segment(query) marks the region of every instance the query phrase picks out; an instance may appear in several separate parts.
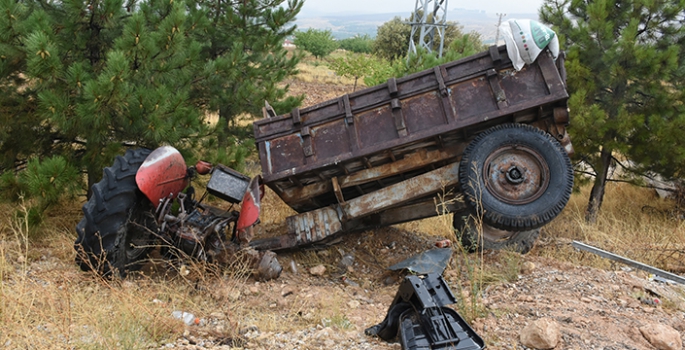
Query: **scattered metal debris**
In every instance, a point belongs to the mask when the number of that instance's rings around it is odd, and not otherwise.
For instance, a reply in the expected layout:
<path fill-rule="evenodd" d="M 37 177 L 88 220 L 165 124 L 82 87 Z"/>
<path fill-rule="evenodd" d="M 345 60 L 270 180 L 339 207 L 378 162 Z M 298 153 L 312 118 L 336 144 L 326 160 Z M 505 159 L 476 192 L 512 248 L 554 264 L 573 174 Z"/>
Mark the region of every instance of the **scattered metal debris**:
<path fill-rule="evenodd" d="M 365 330 L 365 334 L 369 336 L 377 336 L 386 341 L 393 341 L 398 337 L 403 350 L 428 349 L 479 350 L 485 347 L 484 342 L 456 311 L 445 306 L 453 303 L 457 300 L 440 274 L 429 274 L 422 276 L 407 276 L 401 284 L 384 320 L 379 324 Z"/>
<path fill-rule="evenodd" d="M 572 246 L 577 249 L 584 250 L 608 259 L 622 263 L 648 272 L 661 277 L 681 284 L 685 284 L 685 278 L 677 275 L 651 266 L 626 258 L 600 249 L 577 241 L 573 241 Z"/>
<path fill-rule="evenodd" d="M 388 268 L 389 269 L 395 271 L 405 269 L 413 273 L 420 274 L 442 274 L 450 260 L 452 253 L 452 248 L 440 248 L 438 249 L 430 249 L 400 262 Z"/>

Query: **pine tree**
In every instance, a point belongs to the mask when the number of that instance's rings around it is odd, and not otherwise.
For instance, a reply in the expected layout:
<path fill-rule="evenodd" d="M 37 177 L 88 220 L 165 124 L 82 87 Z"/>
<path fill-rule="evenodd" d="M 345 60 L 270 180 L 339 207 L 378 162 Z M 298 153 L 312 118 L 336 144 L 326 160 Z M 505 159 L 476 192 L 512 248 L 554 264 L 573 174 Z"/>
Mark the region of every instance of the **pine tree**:
<path fill-rule="evenodd" d="M 194 85 L 193 94 L 199 104 L 209 111 L 218 112 L 219 122 L 216 129 L 217 143 L 205 147 L 223 149 L 229 145 L 229 137 L 233 132 L 231 126 L 235 121 L 236 117 L 242 114 L 260 115 L 264 102 L 268 101 L 280 114 L 290 110 L 301 103 L 303 97 L 285 97 L 289 86 L 280 84 L 285 78 L 296 73 L 300 56 L 289 54 L 283 47 L 284 40 L 295 32 L 296 28 L 292 23 L 303 5 L 302 0 L 289 0 L 286 7 L 283 0 L 252 0 L 232 1 L 190 0 L 188 7 L 198 41 L 202 42 L 201 57 L 204 63 L 203 69 L 198 76 L 202 83 Z"/>
<path fill-rule="evenodd" d="M 5 28 L 16 34 L 11 38 L 2 37 L 4 43 L 16 54 L 11 72 L 3 70 L 2 79 L 21 77 L 21 81 L 3 85 L 22 92 L 15 92 L 17 105 L 24 107 L 13 118 L 31 120 L 33 133 L 43 143 L 33 148 L 15 148 L 14 143 L 30 136 L 25 128 L 6 127 L 11 136 L 2 147 L 15 151 L 4 154 L 3 165 L 24 160 L 30 157 L 58 154 L 69 160 L 74 167 L 87 169 L 89 187 L 100 178 L 102 170 L 124 146 L 155 147 L 162 143 L 176 144 L 197 132 L 201 124 L 198 111 L 190 98 L 190 85 L 201 46 L 190 38 L 183 4 L 153 0 L 136 5 L 117 0 L 83 2 L 72 0 L 60 2 L 25 1 L 19 2 L 3 0 L 2 8 L 15 12 L 14 20 L 3 23 Z"/>
<path fill-rule="evenodd" d="M 23 46 L 27 31 L 26 20 L 31 13 L 31 7 L 23 3 L 10 0 L 0 0 L 0 76 L 0 173 L 15 169 L 22 169 L 26 167 L 29 155 L 50 149 L 54 135 L 49 125 L 45 124 L 36 112 L 36 95 L 29 77 L 26 75 L 28 54 Z"/>
<path fill-rule="evenodd" d="M 206 113 L 219 110 L 222 120 L 219 140 L 226 140 L 228 121 L 241 113 L 257 114 L 267 99 L 276 107 L 290 108 L 301 101 L 296 98 L 284 98 L 287 88 L 278 84 L 294 71 L 299 57 L 287 56 L 282 47 L 283 39 L 295 30 L 290 24 L 302 5 L 301 1 L 291 0 L 286 7 L 282 7 L 283 0 L 245 0 L 238 2 L 151 0 L 65 0 L 56 2 L 43 0 L 0 0 L 0 174 L 0 190 L 10 186 L 32 188 L 21 181 L 36 178 L 31 175 L 12 179 L 14 172 L 25 169 L 36 174 L 50 174 L 42 166 L 58 170 L 56 165 L 66 165 L 63 174 L 74 174 L 73 170 L 88 173 L 88 188 L 100 179 L 103 168 L 127 147 L 156 147 L 162 144 L 170 144 L 184 151 L 198 143 L 206 132 L 204 121 Z M 64 182 L 48 181 L 53 185 Z"/>
<path fill-rule="evenodd" d="M 684 67 L 682 58 L 685 8 L 685 1 L 599 0 L 546 0 L 540 12 L 543 21 L 555 27 L 567 52 L 568 87 L 571 94 L 569 104 L 573 117 L 570 130 L 577 154 L 594 170 L 595 178 L 588 205 L 586 218 L 590 223 L 595 221 L 603 200 L 609 169 L 616 156 L 626 157 L 634 163 L 624 163 L 634 172 L 656 171 L 667 177 L 682 176 L 685 169 L 685 143 L 681 131 L 685 125 L 685 111 L 683 105 L 682 80 Z"/>

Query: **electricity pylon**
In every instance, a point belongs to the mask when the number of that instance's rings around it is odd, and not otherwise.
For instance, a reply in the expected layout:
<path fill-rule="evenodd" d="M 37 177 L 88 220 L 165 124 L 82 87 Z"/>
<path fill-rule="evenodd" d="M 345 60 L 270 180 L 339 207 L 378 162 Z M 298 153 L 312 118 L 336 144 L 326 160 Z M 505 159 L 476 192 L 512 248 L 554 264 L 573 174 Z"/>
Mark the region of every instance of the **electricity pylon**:
<path fill-rule="evenodd" d="M 416 54 L 418 47 L 422 47 L 429 52 L 433 52 L 436 34 L 440 40 L 438 52 L 438 57 L 442 57 L 443 52 L 447 13 L 447 0 L 417 0 L 410 24 L 412 25 L 408 55 Z"/>

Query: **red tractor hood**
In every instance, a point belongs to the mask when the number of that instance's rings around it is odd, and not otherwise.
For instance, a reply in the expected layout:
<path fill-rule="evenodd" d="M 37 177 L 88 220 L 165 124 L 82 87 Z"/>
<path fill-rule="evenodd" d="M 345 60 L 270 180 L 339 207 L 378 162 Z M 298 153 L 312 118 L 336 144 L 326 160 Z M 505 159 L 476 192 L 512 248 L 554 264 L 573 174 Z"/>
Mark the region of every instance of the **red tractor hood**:
<path fill-rule="evenodd" d="M 183 158 L 179 151 L 170 146 L 163 146 L 153 151 L 146 159 L 139 169 L 136 175 L 136 182 L 139 188 L 153 204 L 155 207 L 159 205 L 160 201 L 165 198 L 177 196 L 188 184 L 187 167 Z"/>

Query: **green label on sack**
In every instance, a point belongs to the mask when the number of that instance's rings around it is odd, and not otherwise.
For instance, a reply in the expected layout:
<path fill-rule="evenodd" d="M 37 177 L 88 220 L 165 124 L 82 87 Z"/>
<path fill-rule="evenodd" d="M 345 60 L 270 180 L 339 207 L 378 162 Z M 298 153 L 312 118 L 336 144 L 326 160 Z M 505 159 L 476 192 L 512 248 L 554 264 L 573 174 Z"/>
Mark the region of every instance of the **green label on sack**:
<path fill-rule="evenodd" d="M 555 33 L 551 29 L 544 25 L 536 21 L 530 21 L 530 28 L 533 39 L 538 48 L 542 49 L 547 46 L 554 37 Z"/>

